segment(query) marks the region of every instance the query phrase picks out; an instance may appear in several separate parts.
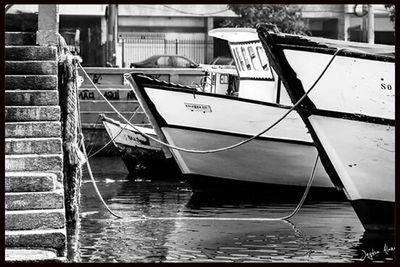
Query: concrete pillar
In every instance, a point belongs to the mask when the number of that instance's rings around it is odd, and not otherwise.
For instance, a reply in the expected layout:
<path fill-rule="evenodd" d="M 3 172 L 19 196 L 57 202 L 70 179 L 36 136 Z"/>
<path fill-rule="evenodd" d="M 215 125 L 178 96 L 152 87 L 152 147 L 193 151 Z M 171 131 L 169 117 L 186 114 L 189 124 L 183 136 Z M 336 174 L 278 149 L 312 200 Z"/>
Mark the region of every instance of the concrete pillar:
<path fill-rule="evenodd" d="M 337 38 L 340 40 L 346 40 L 347 36 L 345 25 L 346 25 L 346 18 L 345 5 L 342 5 L 339 9 L 338 7 L 339 12 L 340 12 L 338 16 L 338 24 L 337 26 L 338 34 Z"/>
<path fill-rule="evenodd" d="M 374 44 L 375 39 L 374 22 L 374 10 L 373 5 L 368 4 L 368 43 L 373 44 Z"/>
<path fill-rule="evenodd" d="M 205 62 L 203 63 L 208 63 L 213 59 L 214 55 L 214 51 L 213 38 L 208 35 L 208 32 L 212 29 L 214 28 L 214 19 L 211 17 L 207 17 L 209 18 L 205 18 L 206 28 L 205 26 L 206 32 L 206 39 L 205 39 L 207 43 L 206 47 L 205 58 Z"/>
<path fill-rule="evenodd" d="M 116 22 L 117 12 L 116 5 L 112 4 L 108 5 L 108 15 L 107 36 L 107 63 L 111 64 L 113 67 L 116 63 L 116 44 L 115 40 L 116 36 L 115 29 L 116 31 Z"/>
<path fill-rule="evenodd" d="M 38 26 L 38 30 L 36 36 L 36 44 L 41 45 L 57 45 L 58 43 L 59 21 L 59 9 L 58 5 L 51 5 L 39 4 Z"/>

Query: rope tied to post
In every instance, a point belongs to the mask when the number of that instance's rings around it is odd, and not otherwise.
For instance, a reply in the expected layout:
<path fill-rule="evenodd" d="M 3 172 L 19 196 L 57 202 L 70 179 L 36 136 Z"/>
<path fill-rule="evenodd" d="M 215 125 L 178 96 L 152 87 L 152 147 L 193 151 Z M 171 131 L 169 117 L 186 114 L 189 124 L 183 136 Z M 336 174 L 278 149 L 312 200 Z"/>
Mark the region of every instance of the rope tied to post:
<path fill-rule="evenodd" d="M 77 64 L 83 61 L 79 56 L 72 55 L 61 43 L 61 48 L 65 50 L 59 54 L 59 63 L 64 74 L 61 82 L 65 85 L 66 93 L 66 116 L 64 128 L 65 134 L 64 146 L 66 150 L 67 154 L 68 163 L 72 165 L 82 166 L 84 162 L 84 158 L 79 148 L 78 131 L 80 128 L 78 117 L 79 115 L 79 111 L 77 107 L 77 90 L 83 82 L 83 77 L 79 76 L 77 70 Z"/>

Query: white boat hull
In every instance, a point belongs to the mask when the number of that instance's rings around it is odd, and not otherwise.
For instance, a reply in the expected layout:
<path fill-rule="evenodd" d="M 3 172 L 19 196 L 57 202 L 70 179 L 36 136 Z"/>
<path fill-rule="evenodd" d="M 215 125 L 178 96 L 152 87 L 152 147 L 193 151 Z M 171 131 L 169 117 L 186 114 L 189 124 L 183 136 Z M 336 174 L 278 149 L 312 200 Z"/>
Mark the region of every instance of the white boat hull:
<path fill-rule="evenodd" d="M 369 123 L 311 115 L 309 119 L 311 124 L 330 158 L 342 181 L 348 196 L 349 200 L 367 199 L 381 201 L 394 201 L 395 176 L 394 169 L 395 162 L 394 147 L 395 143 L 394 136 L 394 127 Z M 339 134 L 336 129 L 341 129 Z"/>
<path fill-rule="evenodd" d="M 231 150 L 221 152 L 206 154 L 197 154 L 178 151 L 173 149 L 172 152 L 181 170 L 185 174 L 189 174 L 235 180 L 245 182 L 261 183 L 275 185 L 305 187 L 310 176 L 317 153 L 316 149 L 312 144 L 306 145 L 301 143 L 293 142 L 281 139 L 274 139 L 256 139 L 247 144 Z M 169 143 L 175 146 L 198 150 L 207 150 L 231 145 L 241 141 L 245 138 L 227 133 L 215 133 L 199 130 L 165 127 L 162 130 Z M 313 186 L 317 187 L 332 188 L 333 186 L 321 164 L 318 164 L 313 183 Z"/>
<path fill-rule="evenodd" d="M 300 108 L 299 112 L 310 131 L 320 153 L 324 160 L 325 167 L 334 182 L 339 186 L 343 186 L 347 197 L 352 203 L 356 213 L 367 230 L 390 230 L 394 227 L 395 177 L 395 128 L 394 123 L 395 75 L 393 47 L 375 47 L 335 41 L 292 36 L 260 31 L 268 56 L 275 61 L 274 65 L 291 96 L 292 102 L 296 102 L 317 80 L 332 57 L 337 47 L 347 47 L 344 51 L 338 53 Z"/>
<path fill-rule="evenodd" d="M 259 133 L 280 118 L 290 108 L 285 106 L 206 93 L 192 92 L 178 86 L 171 90 L 171 85 L 163 87 L 165 83 L 159 85 L 156 81 L 145 79 L 143 85 L 134 85 L 137 96 L 146 113 L 151 115 L 167 141 L 170 145 L 195 150 L 210 150 L 228 146 L 238 143 Z M 202 154 L 185 152 L 175 149 L 170 149 L 183 174 L 200 179 L 204 177 L 228 181 L 270 185 L 292 186 L 302 188 L 307 185 L 317 154 L 316 149 L 306 128 L 297 112 L 292 112 L 288 117 L 270 131 L 250 142 L 236 148 L 221 152 Z M 312 186 L 331 190 L 335 189 L 323 167 L 318 164 L 314 182 Z M 146 81 L 155 83 L 155 85 L 146 85 Z M 141 80 L 136 78 L 136 82 L 140 84 Z"/>

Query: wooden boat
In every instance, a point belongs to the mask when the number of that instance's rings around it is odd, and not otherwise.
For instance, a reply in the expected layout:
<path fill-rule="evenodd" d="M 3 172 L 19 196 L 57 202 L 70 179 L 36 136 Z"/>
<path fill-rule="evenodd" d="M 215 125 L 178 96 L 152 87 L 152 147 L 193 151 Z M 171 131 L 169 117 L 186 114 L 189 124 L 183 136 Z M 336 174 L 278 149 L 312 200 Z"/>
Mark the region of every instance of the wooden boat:
<path fill-rule="evenodd" d="M 271 63 L 286 87 L 293 103 L 297 102 L 320 76 L 324 69 L 328 66 L 325 72 L 312 90 L 297 109 L 309 130 L 321 156 L 325 168 L 336 186 L 343 188 L 354 209 L 366 230 L 391 230 L 394 224 L 395 180 L 395 67 L 394 46 L 372 45 L 284 34 L 273 31 L 265 24 L 258 28 L 259 35 Z"/>
<path fill-rule="evenodd" d="M 127 77 L 133 88 L 138 99 L 159 137 L 170 145 L 195 150 L 208 150 L 232 145 L 257 134 L 280 118 L 291 107 L 280 102 L 284 93 L 276 82 L 265 55 L 261 58 L 254 54 L 258 62 L 253 59 L 253 64 L 259 64 L 251 70 L 246 69 L 243 73 L 247 77 L 240 81 L 239 97 L 200 91 L 195 88 L 157 80 L 143 75 L 132 74 Z M 272 130 L 244 145 L 227 151 L 205 154 L 198 154 L 169 149 L 193 190 L 207 190 L 240 188 L 265 186 L 271 189 L 283 186 L 294 191 L 303 192 L 309 178 L 317 155 L 317 151 L 305 126 L 298 114 L 293 112 Z M 317 166 L 313 187 L 314 191 L 338 193 L 320 163 Z M 241 40 L 237 47 L 238 52 L 263 49 L 254 29 L 250 30 L 249 39 Z"/>
<path fill-rule="evenodd" d="M 152 128 L 136 126 L 136 129 L 129 125 L 115 120 L 102 115 L 102 122 L 108 134 L 114 145 L 118 150 L 129 172 L 130 176 L 134 177 L 152 174 L 150 175 L 153 177 L 158 174 L 166 176 L 169 174 L 178 173 L 178 169 L 173 159 L 166 156 L 161 145 L 148 137 L 151 136 L 156 138 L 157 136 Z M 143 135 L 144 132 L 147 136 Z"/>

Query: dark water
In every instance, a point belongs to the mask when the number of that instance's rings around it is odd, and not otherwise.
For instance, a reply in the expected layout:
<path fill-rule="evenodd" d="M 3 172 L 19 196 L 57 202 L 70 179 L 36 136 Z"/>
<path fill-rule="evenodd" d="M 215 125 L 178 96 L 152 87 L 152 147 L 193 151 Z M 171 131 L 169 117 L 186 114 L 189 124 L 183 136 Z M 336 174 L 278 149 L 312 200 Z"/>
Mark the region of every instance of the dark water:
<path fill-rule="evenodd" d="M 97 197 L 88 176 L 85 171 L 81 191 L 81 225 L 69 246 L 69 260 L 76 262 L 361 262 L 394 262 L 394 246 L 393 233 L 385 234 L 365 233 L 349 202 L 306 202 L 298 213 L 288 221 L 266 221 L 265 218 L 277 218 L 291 213 L 297 203 L 264 203 L 260 201 L 240 201 L 240 196 L 234 199 L 211 200 L 210 196 L 194 195 L 190 189 L 183 181 L 156 181 L 149 178 L 133 181 L 127 179 L 127 171 L 119 158 L 93 158 L 91 164 L 99 189 L 112 211 L 125 218 L 118 219 L 109 214 Z"/>

